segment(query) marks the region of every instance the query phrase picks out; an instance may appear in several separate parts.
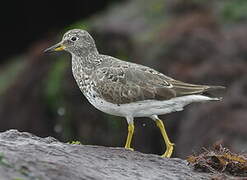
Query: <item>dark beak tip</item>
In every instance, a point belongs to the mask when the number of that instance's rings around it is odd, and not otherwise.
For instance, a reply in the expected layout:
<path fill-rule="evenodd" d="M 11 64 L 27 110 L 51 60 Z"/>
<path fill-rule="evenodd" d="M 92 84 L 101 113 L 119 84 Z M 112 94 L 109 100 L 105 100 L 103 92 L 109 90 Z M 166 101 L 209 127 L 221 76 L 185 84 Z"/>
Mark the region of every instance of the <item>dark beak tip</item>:
<path fill-rule="evenodd" d="M 43 53 L 45 53 L 46 54 L 51 52 L 51 50 L 52 49 L 48 48 L 44 50 L 43 49 Z"/>
<path fill-rule="evenodd" d="M 58 43 L 44 50 L 43 53 L 48 53 L 57 51 L 61 51 L 64 50 L 64 47 L 62 43 L 60 43 L 62 42 Z"/>

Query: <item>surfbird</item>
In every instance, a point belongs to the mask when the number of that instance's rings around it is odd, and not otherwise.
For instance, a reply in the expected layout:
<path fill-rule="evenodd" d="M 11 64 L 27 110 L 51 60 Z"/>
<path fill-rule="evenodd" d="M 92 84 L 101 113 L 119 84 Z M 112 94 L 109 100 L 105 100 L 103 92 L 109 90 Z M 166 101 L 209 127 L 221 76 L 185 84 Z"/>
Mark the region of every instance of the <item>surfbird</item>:
<path fill-rule="evenodd" d="M 65 33 L 61 42 L 45 50 L 44 52 L 60 51 L 64 50 L 68 52 L 72 55 L 72 73 L 81 91 L 92 105 L 99 110 L 112 115 L 124 117 L 126 118 L 128 125 L 128 133 L 125 148 L 131 150 L 131 143 L 134 131 L 134 117 L 148 117 L 154 120 L 161 133 L 166 145 L 166 150 L 162 157 L 169 157 L 173 154 L 174 145 L 168 138 L 163 121 L 159 119 L 158 115 L 160 115 L 183 110 L 183 107 L 194 102 L 213 101 L 219 100 L 222 98 L 211 95 L 212 92 L 218 89 L 222 89 L 225 87 L 219 86 L 197 85 L 179 81 L 165 75 L 151 68 L 141 65 L 124 61 L 107 55 L 100 54 L 97 49 L 94 40 L 86 30 L 74 29 Z"/>

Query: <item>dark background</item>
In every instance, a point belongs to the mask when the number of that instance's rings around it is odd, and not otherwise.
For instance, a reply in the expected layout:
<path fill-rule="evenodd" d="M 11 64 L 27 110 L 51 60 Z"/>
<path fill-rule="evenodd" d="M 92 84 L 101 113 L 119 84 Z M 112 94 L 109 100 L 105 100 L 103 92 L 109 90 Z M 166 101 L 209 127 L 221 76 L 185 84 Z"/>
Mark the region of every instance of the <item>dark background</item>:
<path fill-rule="evenodd" d="M 246 124 L 247 108 L 247 1 L 243 0 L 227 1 L 199 0 L 145 0 L 125 0 L 87 1 L 69 1 L 65 3 L 61 1 L 44 1 L 20 2 L 6 1 L 1 7 L 1 21 L 0 86 L 0 130 L 16 129 L 33 133 L 41 137 L 52 136 L 64 142 L 79 140 L 83 144 L 91 144 L 109 146 L 123 146 L 127 135 L 127 124 L 124 118 L 107 115 L 97 110 L 89 104 L 78 88 L 72 76 L 70 57 L 67 53 L 44 55 L 43 50 L 60 40 L 64 32 L 72 28 L 80 28 L 88 30 L 95 40 L 100 52 L 125 60 L 138 63 L 152 67 L 174 78 L 191 83 L 218 85 L 222 85 L 227 87 L 223 100 L 219 102 L 189 105 L 184 111 L 161 116 L 165 123 L 169 137 L 176 144 L 174 157 L 186 157 L 194 152 L 198 152 L 203 147 L 210 147 L 215 143 L 221 143 L 234 151 L 247 151 L 247 128 Z M 164 152 L 165 147 L 159 131 L 153 122 L 146 118 L 137 118 L 135 122 L 136 127 L 134 137 L 133 146 L 137 151 L 160 154 Z"/>
<path fill-rule="evenodd" d="M 2 51 L 0 57 L 2 63 L 6 58 L 22 52 L 28 48 L 28 45 L 33 42 L 41 39 L 46 37 L 48 33 L 59 31 L 67 25 L 75 22 L 80 19 L 89 17 L 91 15 L 104 10 L 106 8 L 112 3 L 116 2 L 116 0 L 103 0 L 105 1 L 97 0 L 87 0 L 79 1 L 81 0 L 63 1 L 47 1 L 4 1 L 0 7 L 1 17 L 1 35 L 1 47 Z M 117 0 L 120 2 L 122 0 Z"/>

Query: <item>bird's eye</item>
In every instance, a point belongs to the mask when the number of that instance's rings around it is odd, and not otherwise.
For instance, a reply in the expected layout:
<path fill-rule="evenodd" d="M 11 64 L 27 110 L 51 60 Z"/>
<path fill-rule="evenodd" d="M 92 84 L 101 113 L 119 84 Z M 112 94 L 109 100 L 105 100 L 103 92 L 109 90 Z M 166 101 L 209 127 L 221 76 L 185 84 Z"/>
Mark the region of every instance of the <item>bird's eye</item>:
<path fill-rule="evenodd" d="M 71 41 L 75 41 L 79 39 L 78 38 L 74 36 L 71 38 Z"/>

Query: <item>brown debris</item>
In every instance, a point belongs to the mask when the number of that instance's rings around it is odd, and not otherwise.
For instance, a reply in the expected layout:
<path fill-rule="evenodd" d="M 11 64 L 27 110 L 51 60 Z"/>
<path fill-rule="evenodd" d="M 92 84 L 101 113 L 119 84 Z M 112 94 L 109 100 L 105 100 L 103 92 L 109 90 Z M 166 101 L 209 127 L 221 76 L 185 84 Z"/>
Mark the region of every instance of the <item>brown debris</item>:
<path fill-rule="evenodd" d="M 188 163 L 193 166 L 196 171 L 204 172 L 217 173 L 224 173 L 228 175 L 244 177 L 247 177 L 247 158 L 246 154 L 239 154 L 231 152 L 229 149 L 225 148 L 220 144 L 215 144 L 217 145 L 214 145 L 212 150 L 208 150 L 204 149 L 204 152 L 198 155 L 192 155 L 187 158 Z"/>

